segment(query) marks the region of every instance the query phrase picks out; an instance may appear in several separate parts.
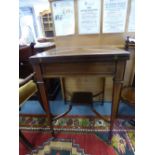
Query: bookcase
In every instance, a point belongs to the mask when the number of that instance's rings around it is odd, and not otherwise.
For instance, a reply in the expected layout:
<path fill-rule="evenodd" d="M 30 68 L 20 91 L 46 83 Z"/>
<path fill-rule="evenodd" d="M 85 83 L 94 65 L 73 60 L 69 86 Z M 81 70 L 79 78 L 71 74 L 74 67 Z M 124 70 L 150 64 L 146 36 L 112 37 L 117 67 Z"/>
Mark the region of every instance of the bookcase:
<path fill-rule="evenodd" d="M 45 10 L 41 12 L 40 11 L 41 22 L 43 33 L 45 37 L 53 37 L 54 33 L 53 26 L 52 14 L 50 10 Z"/>

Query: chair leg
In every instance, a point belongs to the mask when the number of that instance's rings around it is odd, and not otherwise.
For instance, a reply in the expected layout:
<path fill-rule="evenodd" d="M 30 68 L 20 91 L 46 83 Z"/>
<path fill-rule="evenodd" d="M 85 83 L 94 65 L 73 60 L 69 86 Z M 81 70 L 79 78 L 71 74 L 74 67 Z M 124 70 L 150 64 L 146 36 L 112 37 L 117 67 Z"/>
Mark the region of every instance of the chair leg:
<path fill-rule="evenodd" d="M 105 116 L 103 116 L 95 110 L 94 105 L 93 107 L 93 103 L 91 103 L 91 110 L 99 117 L 105 121 L 109 123 L 110 123 L 110 119 L 109 121 Z"/>
<path fill-rule="evenodd" d="M 112 123 L 110 119 L 109 121 L 105 116 L 103 116 L 95 110 L 95 109 L 93 105 L 93 102 L 91 105 L 91 109 L 95 114 L 106 122 L 111 124 Z M 110 125 L 110 129 L 107 142 L 109 144 L 111 144 L 112 133 L 112 129 Z"/>
<path fill-rule="evenodd" d="M 107 79 L 103 78 L 103 87 L 102 98 L 101 105 L 104 106 L 104 99 L 105 97 L 104 98 L 105 92 L 105 83 L 106 81 L 105 80 Z"/>
<path fill-rule="evenodd" d="M 100 105 L 104 106 L 104 99 L 103 97 Z"/>
<path fill-rule="evenodd" d="M 67 111 L 62 114 L 56 116 L 51 120 L 54 121 L 64 116 L 71 111 L 72 107 L 71 103 L 70 105 L 69 103 L 69 107 Z"/>
<path fill-rule="evenodd" d="M 26 139 L 26 138 L 22 133 L 20 129 L 19 131 L 19 137 L 20 139 L 30 151 L 31 150 L 35 147 Z"/>
<path fill-rule="evenodd" d="M 128 122 L 133 126 L 135 126 L 135 120 L 129 120 Z"/>

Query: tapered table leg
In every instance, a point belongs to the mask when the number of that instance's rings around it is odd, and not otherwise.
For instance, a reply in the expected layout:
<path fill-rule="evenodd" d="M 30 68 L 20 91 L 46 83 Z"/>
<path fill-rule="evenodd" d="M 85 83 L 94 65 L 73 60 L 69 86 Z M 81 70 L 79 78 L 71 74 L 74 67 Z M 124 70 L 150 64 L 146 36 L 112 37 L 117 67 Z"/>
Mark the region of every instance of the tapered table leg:
<path fill-rule="evenodd" d="M 120 99 L 121 90 L 123 82 L 125 69 L 126 63 L 125 61 L 118 61 L 120 62 L 116 62 L 115 74 L 113 80 L 113 87 L 112 100 L 111 115 L 110 131 L 109 138 L 110 143 L 112 139 L 112 133 L 114 122 L 117 116 L 118 110 Z"/>
<path fill-rule="evenodd" d="M 41 69 L 39 64 L 36 65 L 34 65 L 33 68 L 36 73 L 35 79 L 37 84 L 40 96 L 40 98 L 43 103 L 44 108 L 48 119 L 48 124 L 50 128 L 52 134 L 54 134 L 53 126 L 52 124 L 52 120 L 51 116 L 52 117 L 50 109 L 49 105 L 50 106 L 48 101 L 47 92 L 46 90 L 44 81 L 41 73 Z"/>

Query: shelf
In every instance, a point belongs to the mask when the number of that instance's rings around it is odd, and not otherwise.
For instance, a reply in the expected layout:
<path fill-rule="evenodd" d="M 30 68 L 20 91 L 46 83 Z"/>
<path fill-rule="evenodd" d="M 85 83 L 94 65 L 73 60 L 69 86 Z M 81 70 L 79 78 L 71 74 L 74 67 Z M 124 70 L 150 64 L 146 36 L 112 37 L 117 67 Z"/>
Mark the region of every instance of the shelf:
<path fill-rule="evenodd" d="M 44 24 L 52 24 L 54 22 L 50 21 L 43 21 Z"/>
<path fill-rule="evenodd" d="M 48 34 L 48 37 L 53 37 L 54 32 L 53 31 L 53 26 L 52 15 L 50 10 L 45 10 L 42 12 L 40 12 L 41 22 L 42 20 L 42 26 L 45 37 L 47 37 Z"/>
<path fill-rule="evenodd" d="M 53 31 L 53 29 L 45 29 L 45 31 Z"/>

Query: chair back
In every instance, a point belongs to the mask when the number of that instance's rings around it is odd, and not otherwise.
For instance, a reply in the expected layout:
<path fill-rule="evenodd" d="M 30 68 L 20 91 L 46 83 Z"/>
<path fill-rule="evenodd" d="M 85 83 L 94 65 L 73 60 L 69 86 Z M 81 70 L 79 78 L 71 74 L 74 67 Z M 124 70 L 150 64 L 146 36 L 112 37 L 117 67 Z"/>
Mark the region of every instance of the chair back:
<path fill-rule="evenodd" d="M 20 63 L 22 61 L 29 61 L 29 57 L 33 55 L 33 53 L 34 45 L 32 44 L 28 46 L 26 45 L 19 48 L 19 59 Z"/>

